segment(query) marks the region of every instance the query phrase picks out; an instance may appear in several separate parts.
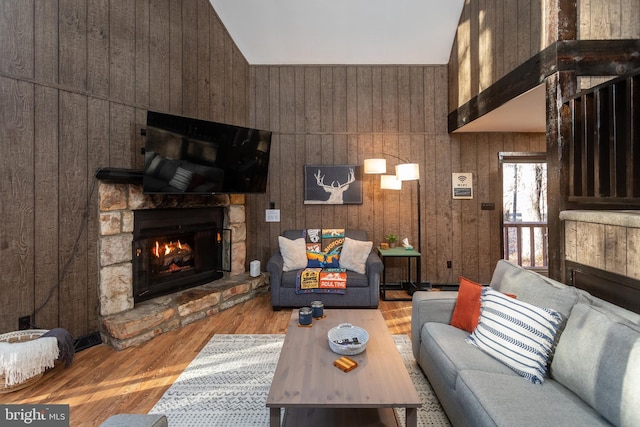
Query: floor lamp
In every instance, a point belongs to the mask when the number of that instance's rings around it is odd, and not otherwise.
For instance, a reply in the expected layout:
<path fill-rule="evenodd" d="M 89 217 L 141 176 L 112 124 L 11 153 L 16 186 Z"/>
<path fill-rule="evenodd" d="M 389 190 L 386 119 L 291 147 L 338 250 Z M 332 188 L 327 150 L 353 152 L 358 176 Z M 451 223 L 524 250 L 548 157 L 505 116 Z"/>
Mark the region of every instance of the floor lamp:
<path fill-rule="evenodd" d="M 386 175 L 386 159 L 381 158 L 364 159 L 364 173 L 369 174 L 381 174 L 381 183 L 380 188 L 384 189 L 401 190 L 402 181 L 411 181 L 415 180 L 417 183 L 417 214 L 418 226 L 417 237 L 418 235 L 417 251 L 421 254 L 421 211 L 420 194 L 419 165 L 416 163 L 406 163 L 398 164 L 395 169 L 396 175 Z M 392 155 L 385 155 L 401 161 L 406 162 L 406 161 Z M 418 287 L 422 285 L 421 276 L 418 279 Z"/>

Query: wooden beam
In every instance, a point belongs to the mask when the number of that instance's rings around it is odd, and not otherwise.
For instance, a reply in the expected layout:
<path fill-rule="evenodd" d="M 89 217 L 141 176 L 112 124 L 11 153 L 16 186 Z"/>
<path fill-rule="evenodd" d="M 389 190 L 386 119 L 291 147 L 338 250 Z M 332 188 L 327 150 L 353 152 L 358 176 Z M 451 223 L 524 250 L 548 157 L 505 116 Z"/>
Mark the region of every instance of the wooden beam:
<path fill-rule="evenodd" d="M 623 40 L 573 40 L 557 42 L 557 71 L 573 71 L 578 76 L 621 76 L 632 72 L 640 67 L 640 39 L 627 39 Z"/>
<path fill-rule="evenodd" d="M 507 102 L 544 82 L 545 78 L 557 72 L 571 72 L 578 76 L 617 76 L 626 74 L 640 67 L 640 40 L 636 39 L 626 40 L 569 40 L 556 42 L 522 64 L 483 91 L 463 105 L 448 114 L 448 131 L 452 132 L 501 106 Z"/>
<path fill-rule="evenodd" d="M 501 106 L 508 101 L 529 90 L 543 82 L 545 77 L 555 71 L 555 68 L 550 69 L 556 62 L 556 47 L 552 45 L 528 60 L 500 79 L 463 105 L 448 114 L 448 132 L 453 132 L 463 126 Z"/>

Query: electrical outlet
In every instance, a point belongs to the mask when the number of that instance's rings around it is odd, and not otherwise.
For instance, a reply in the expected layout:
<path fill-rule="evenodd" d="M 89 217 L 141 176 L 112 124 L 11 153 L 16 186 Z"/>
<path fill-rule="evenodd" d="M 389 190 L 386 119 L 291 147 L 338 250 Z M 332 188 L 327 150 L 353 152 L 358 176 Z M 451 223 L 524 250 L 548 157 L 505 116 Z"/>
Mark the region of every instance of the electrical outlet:
<path fill-rule="evenodd" d="M 18 329 L 21 330 L 26 330 L 31 328 L 31 317 L 29 316 L 24 316 L 17 319 L 19 320 Z"/>
<path fill-rule="evenodd" d="M 446 262 L 447 266 L 448 269 L 452 268 L 452 262 L 453 261 L 449 260 Z"/>

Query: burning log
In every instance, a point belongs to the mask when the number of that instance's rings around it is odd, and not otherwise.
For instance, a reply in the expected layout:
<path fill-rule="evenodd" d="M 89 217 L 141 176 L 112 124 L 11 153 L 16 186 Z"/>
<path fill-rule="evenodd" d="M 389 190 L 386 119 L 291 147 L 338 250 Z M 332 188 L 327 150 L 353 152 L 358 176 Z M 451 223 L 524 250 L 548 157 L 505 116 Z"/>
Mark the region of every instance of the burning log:
<path fill-rule="evenodd" d="M 187 243 L 177 242 L 170 242 L 161 244 L 157 241 L 152 251 L 153 256 L 151 261 L 152 267 L 155 272 L 159 272 L 167 270 L 171 272 L 180 271 L 185 267 L 189 267 L 193 256 L 193 252 L 191 248 Z"/>

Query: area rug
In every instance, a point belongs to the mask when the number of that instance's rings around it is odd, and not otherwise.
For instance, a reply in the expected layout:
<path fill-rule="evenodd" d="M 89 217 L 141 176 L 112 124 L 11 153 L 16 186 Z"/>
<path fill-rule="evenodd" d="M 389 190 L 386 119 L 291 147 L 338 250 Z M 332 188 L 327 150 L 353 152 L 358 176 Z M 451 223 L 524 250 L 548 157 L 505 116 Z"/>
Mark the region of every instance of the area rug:
<path fill-rule="evenodd" d="M 284 335 L 253 334 L 249 335 L 236 335 L 218 334 L 213 337 L 150 411 L 150 413 L 165 414 L 171 427 L 218 426 L 269 426 L 269 411 L 265 403 L 284 339 Z M 449 426 L 450 424 L 433 391 L 417 364 L 413 356 L 409 337 L 405 335 L 394 335 L 393 338 L 422 401 L 422 406 L 418 412 L 418 426 Z M 404 423 L 404 409 L 397 409 L 400 420 Z"/>

